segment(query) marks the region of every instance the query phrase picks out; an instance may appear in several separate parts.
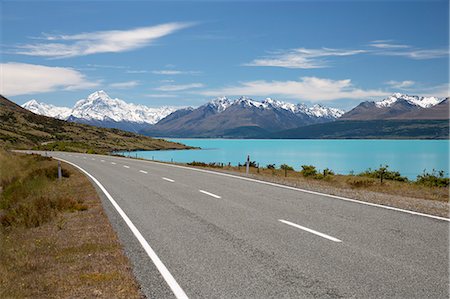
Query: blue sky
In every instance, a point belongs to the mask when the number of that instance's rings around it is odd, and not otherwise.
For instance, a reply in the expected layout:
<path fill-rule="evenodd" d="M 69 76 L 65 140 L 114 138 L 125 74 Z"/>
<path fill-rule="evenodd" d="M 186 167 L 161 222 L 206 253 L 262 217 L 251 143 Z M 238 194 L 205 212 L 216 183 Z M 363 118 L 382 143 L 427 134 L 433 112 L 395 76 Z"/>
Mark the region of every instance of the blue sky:
<path fill-rule="evenodd" d="M 394 92 L 422 95 L 448 96 L 449 34 L 449 3 L 445 1 L 263 1 L 228 2 L 146 1 L 1 1 L 1 93 L 20 104 L 33 98 L 59 106 L 71 106 L 78 100 L 99 89 L 105 90 L 113 97 L 154 107 L 165 105 L 176 106 L 197 106 L 217 96 L 239 97 L 243 95 L 258 99 L 270 97 L 294 103 L 317 103 L 348 109 L 367 99 L 380 99 Z"/>

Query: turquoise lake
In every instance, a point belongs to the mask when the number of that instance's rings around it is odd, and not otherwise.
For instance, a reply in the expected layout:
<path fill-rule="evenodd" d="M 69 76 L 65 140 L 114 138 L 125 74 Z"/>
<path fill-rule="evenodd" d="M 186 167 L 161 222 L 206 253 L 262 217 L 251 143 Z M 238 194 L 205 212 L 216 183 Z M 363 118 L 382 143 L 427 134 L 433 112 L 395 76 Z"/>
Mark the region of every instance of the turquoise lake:
<path fill-rule="evenodd" d="M 230 139 L 166 139 L 172 141 L 179 142 L 188 145 L 203 148 L 199 150 L 159 151 L 143 151 L 133 152 L 132 155 L 151 160 L 182 162 L 184 163 L 192 161 L 230 163 L 234 165 L 245 163 L 247 155 L 250 155 L 250 159 L 265 167 L 268 164 L 276 164 L 277 167 L 284 163 L 292 166 L 298 170 L 303 164 L 313 165 L 320 169 L 329 168 L 338 173 L 347 174 L 353 171 L 357 173 L 369 168 L 376 169 L 382 164 L 388 165 L 390 170 L 396 170 L 411 179 L 415 179 L 417 175 L 422 173 L 424 169 L 431 171 L 432 169 L 444 170 L 447 177 L 449 173 L 449 140 L 291 140 L 275 139 L 270 140 Z"/>

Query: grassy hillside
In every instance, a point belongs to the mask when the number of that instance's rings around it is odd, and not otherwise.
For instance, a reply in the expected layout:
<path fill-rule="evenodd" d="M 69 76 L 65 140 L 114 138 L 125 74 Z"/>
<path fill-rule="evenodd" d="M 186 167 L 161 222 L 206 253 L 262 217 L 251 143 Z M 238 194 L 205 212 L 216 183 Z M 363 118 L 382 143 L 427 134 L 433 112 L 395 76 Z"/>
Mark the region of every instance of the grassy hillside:
<path fill-rule="evenodd" d="M 449 120 L 368 120 L 364 121 L 360 120 L 347 120 L 345 121 L 337 121 L 329 123 L 311 125 L 289 130 L 278 132 L 270 135 L 268 138 L 317 139 L 449 139 Z M 260 136 L 263 138 L 267 138 L 267 136 Z"/>
<path fill-rule="evenodd" d="M 0 147 L 8 148 L 23 149 L 63 150 L 78 152 L 104 153 L 113 151 L 128 150 L 150 150 L 183 149 L 190 148 L 182 144 L 170 142 L 160 139 L 155 139 L 132 133 L 114 129 L 101 128 L 87 125 L 72 123 L 56 119 L 35 114 L 17 105 L 4 97 L 0 95 Z"/>

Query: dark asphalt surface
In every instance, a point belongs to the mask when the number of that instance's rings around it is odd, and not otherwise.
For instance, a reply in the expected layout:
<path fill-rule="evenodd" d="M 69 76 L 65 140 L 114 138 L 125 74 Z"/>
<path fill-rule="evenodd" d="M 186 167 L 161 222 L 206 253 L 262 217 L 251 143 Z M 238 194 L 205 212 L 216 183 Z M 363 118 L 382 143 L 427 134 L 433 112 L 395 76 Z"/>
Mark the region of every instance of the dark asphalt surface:
<path fill-rule="evenodd" d="M 152 162 L 107 156 L 48 152 L 48 154 L 74 163 L 90 173 L 104 186 L 141 233 L 189 298 L 449 298 L 449 222 L 298 191 L 225 176 Z M 125 248 L 144 293 L 151 298 L 170 298 L 174 295 L 146 253 L 106 197 L 102 196 L 105 209 Z M 278 221 L 284 220 L 341 240 L 336 242 L 305 230 Z M 200 191 L 200 189 L 221 197 L 216 198 Z"/>

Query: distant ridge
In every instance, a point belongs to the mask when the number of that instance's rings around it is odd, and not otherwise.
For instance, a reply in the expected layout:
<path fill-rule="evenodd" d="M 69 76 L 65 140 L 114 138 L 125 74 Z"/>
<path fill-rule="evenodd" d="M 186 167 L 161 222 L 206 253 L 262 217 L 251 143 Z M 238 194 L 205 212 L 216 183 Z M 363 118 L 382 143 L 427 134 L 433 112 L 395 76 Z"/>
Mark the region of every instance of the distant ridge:
<path fill-rule="evenodd" d="M 363 102 L 343 115 L 339 120 L 371 120 L 392 119 L 415 120 L 422 119 L 449 119 L 449 107 L 448 98 L 426 97 L 413 96 L 396 93 L 391 96 L 381 101 L 376 102 L 372 101 Z"/>
<path fill-rule="evenodd" d="M 245 97 L 241 97 L 235 100 L 230 100 L 225 97 L 219 97 L 195 109 L 189 108 L 176 111 L 149 128 L 142 131 L 145 135 L 155 136 L 178 137 L 213 137 L 244 138 L 255 135 L 256 133 L 263 134 L 280 130 L 298 127 L 309 124 L 334 121 L 345 112 L 339 109 L 326 107 L 319 105 L 315 105 L 311 107 L 301 104 L 293 104 L 275 100 L 268 98 L 262 101 L 258 101 Z"/>

